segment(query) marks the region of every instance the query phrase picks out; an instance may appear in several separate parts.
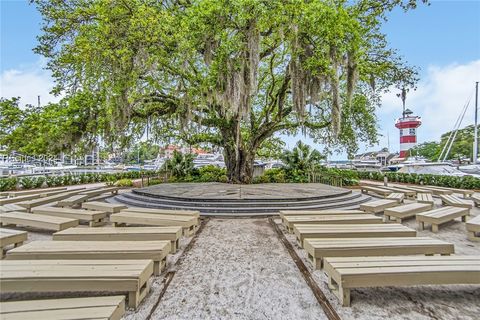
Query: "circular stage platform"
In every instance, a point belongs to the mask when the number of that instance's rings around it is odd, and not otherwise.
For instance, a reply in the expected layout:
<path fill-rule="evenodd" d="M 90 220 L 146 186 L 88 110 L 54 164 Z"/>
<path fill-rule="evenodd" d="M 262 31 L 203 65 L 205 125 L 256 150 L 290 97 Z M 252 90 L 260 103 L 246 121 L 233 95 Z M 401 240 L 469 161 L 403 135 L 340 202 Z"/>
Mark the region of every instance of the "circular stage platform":
<path fill-rule="evenodd" d="M 238 185 L 222 183 L 166 183 L 144 188 L 134 189 L 128 193 L 122 193 L 114 198 L 119 202 L 134 206 L 151 208 L 168 209 L 198 210 L 204 215 L 266 215 L 275 213 L 281 210 L 306 210 L 340 208 L 352 208 L 369 199 L 370 198 L 347 189 L 334 187 L 322 184 L 283 184 L 277 183 L 269 184 Z"/>

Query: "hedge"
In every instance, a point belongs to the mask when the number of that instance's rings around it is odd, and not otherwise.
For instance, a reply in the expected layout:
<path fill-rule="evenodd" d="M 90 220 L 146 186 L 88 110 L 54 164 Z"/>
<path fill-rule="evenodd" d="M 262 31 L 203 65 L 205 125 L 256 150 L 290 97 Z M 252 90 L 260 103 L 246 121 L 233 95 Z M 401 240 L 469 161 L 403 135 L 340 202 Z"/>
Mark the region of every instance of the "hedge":
<path fill-rule="evenodd" d="M 17 177 L 0 178 L 0 191 L 7 191 L 19 189 L 25 189 L 40 188 L 44 186 L 49 187 L 63 186 L 101 182 L 106 182 L 111 184 L 116 181 L 123 179 L 138 179 L 147 176 L 157 176 L 161 173 L 154 171 L 126 171 L 128 172 L 108 173 L 93 173 L 71 174 L 60 176 L 39 176 Z"/>

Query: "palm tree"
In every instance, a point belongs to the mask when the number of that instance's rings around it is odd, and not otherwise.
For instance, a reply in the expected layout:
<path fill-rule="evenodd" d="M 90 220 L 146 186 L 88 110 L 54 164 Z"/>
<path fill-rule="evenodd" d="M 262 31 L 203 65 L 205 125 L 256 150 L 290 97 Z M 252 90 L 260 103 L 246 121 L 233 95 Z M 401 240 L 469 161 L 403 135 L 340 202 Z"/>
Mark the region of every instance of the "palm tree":
<path fill-rule="evenodd" d="M 303 143 L 302 141 L 298 141 L 296 145 L 292 151 L 286 150 L 281 157 L 281 161 L 282 160 L 286 166 L 287 171 L 293 172 L 293 171 L 305 173 L 310 170 L 314 169 L 316 167 L 320 164 L 320 160 L 325 159 L 325 156 L 321 154 L 318 150 L 312 148 L 308 145 Z"/>

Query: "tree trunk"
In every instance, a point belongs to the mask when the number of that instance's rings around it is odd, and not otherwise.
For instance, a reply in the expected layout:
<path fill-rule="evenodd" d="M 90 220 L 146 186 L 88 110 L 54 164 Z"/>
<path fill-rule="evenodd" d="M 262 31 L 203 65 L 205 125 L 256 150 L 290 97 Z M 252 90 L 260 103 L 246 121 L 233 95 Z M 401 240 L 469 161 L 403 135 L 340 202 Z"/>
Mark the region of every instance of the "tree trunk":
<path fill-rule="evenodd" d="M 227 171 L 227 176 L 230 183 L 243 184 L 247 184 L 252 182 L 253 178 L 253 167 L 255 154 L 255 150 L 238 149 L 238 159 L 237 157 L 235 148 L 229 147 L 224 147 L 224 160 L 226 165 Z"/>

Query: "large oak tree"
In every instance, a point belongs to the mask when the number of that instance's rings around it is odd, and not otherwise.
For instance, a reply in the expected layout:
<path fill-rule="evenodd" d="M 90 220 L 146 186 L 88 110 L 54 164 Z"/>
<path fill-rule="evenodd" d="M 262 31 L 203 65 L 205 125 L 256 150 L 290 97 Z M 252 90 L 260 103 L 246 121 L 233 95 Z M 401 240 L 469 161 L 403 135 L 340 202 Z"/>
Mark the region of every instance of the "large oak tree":
<path fill-rule="evenodd" d="M 106 141 L 114 142 L 143 135 L 146 126 L 150 125 L 152 134 L 158 138 L 177 137 L 189 144 L 206 143 L 223 148 L 229 181 L 236 183 L 249 183 L 252 178 L 255 153 L 276 134 L 294 134 L 301 131 L 328 147 L 344 148 L 350 153 L 355 152 L 360 141 L 373 142 L 376 138 L 375 108 L 379 105 L 379 95 L 393 85 L 405 86 L 414 84 L 415 73 L 388 46 L 380 29 L 387 13 L 398 6 L 408 9 L 415 7 L 417 1 L 391 0 L 159 0 L 33 0 L 44 18 L 43 31 L 36 51 L 47 58 L 57 84 L 56 91 L 65 93 L 67 100 L 88 94 L 95 101 L 97 116 L 87 120 L 95 124 L 86 127 L 96 129 L 84 135 L 100 135 Z"/>

